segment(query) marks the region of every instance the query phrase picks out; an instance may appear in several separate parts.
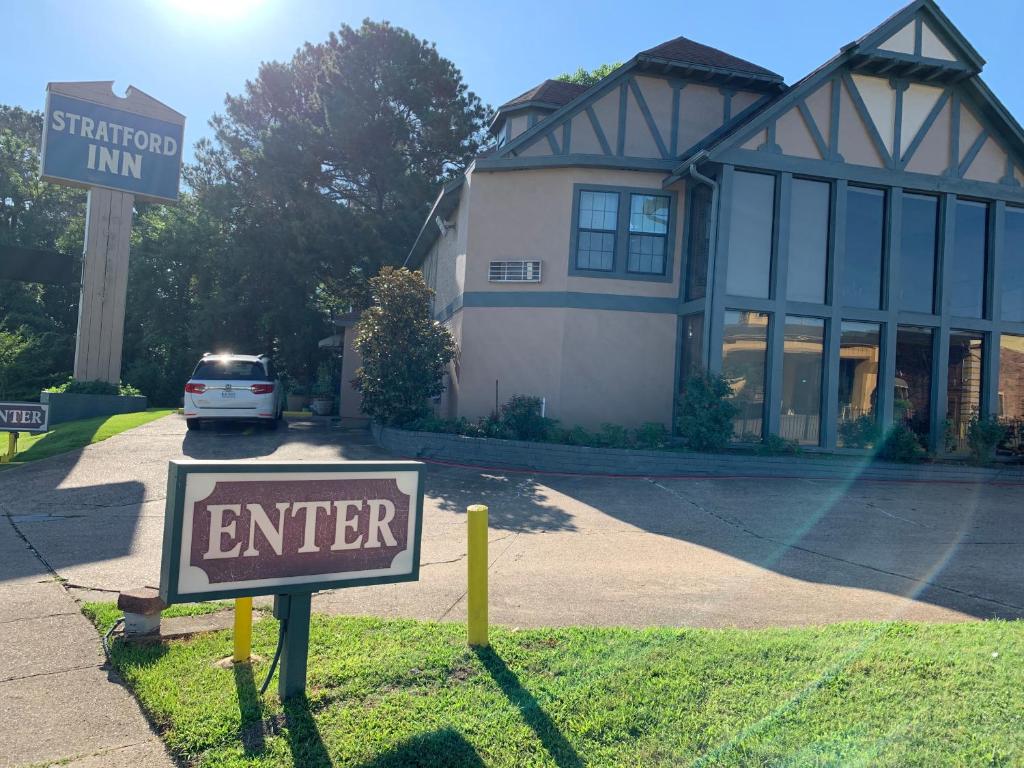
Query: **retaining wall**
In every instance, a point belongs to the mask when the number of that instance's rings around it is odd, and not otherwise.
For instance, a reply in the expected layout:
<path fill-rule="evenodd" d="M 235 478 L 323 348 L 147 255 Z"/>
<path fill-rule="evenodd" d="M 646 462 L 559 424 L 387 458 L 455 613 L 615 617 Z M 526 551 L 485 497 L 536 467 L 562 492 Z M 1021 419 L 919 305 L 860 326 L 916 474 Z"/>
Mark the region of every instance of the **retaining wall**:
<path fill-rule="evenodd" d="M 86 418 L 144 411 L 148 402 L 145 396 L 100 395 L 73 393 L 57 393 L 43 391 L 40 395 L 40 402 L 49 405 L 49 425 L 53 425 Z"/>

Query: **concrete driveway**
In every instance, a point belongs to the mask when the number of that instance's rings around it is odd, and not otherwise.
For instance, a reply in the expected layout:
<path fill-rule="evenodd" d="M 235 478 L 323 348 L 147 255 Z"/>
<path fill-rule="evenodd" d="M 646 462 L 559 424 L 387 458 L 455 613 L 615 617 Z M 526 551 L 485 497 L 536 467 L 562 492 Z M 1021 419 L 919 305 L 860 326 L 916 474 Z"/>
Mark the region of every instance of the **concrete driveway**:
<path fill-rule="evenodd" d="M 941 621 L 1024 616 L 1024 486 L 771 479 L 676 480 L 605 478 L 486 471 L 433 464 L 428 466 L 420 582 L 339 590 L 317 596 L 313 607 L 319 611 L 456 620 L 465 618 L 465 506 L 482 502 L 491 506 L 491 619 L 496 623 L 518 626 L 577 624 L 731 626 L 804 625 L 849 620 L 898 618 Z M 233 428 L 187 434 L 183 419 L 173 415 L 74 453 L 0 473 L 0 510 L 56 572 L 78 590 L 111 590 L 158 583 L 167 462 L 175 457 L 309 460 L 386 458 L 365 433 L 299 423 L 275 433 Z"/>

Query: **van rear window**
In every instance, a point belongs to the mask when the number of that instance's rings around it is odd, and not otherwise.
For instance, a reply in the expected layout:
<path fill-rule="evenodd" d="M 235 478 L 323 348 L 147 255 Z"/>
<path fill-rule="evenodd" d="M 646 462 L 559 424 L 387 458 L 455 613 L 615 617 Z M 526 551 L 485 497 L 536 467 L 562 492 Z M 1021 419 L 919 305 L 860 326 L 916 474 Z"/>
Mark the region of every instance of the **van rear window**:
<path fill-rule="evenodd" d="M 232 360 L 211 360 L 201 361 L 197 366 L 192 376 L 193 379 L 210 380 L 269 380 L 262 363 L 242 360 Z"/>

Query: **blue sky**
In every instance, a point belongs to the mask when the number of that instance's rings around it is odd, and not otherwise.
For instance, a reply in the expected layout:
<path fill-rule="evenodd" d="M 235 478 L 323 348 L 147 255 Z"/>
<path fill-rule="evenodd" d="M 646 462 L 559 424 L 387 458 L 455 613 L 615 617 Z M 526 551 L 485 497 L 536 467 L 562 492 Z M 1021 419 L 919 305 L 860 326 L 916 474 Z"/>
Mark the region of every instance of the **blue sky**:
<path fill-rule="evenodd" d="M 363 18 L 386 19 L 436 43 L 441 53 L 455 62 L 472 90 L 495 106 L 542 81 L 565 71 L 628 59 L 637 52 L 679 35 L 725 50 L 778 72 L 791 84 L 904 5 L 898 0 L 782 0 L 770 3 L 759 0 L 670 0 L 618 1 L 519 0 L 515 3 L 416 0 L 111 0 L 9 0 L 5 5 L 4 52 L 10 64 L 0 84 L 0 102 L 41 110 L 47 81 L 113 79 L 119 94 L 131 83 L 186 115 L 186 157 L 193 142 L 210 132 L 206 120 L 222 108 L 225 93 L 239 93 L 263 61 L 288 59 L 304 41 L 320 42 L 343 22 L 357 26 Z M 1020 0 L 946 0 L 940 5 L 987 61 L 982 77 L 1020 122 L 1024 122 L 1024 93 L 1019 76 L 1019 32 L 1024 26 L 1024 3 Z"/>

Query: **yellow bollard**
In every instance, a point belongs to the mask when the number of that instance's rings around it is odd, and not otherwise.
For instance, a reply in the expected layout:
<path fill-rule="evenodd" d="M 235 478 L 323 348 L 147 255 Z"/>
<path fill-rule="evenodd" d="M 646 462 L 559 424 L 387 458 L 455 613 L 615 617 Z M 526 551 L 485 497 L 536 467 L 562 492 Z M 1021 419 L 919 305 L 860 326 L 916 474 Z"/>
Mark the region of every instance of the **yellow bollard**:
<path fill-rule="evenodd" d="M 252 610 L 252 597 L 242 597 L 235 600 L 234 628 L 234 650 L 232 659 L 233 663 L 250 662 L 251 650 Z"/>
<path fill-rule="evenodd" d="M 468 643 L 473 646 L 488 646 L 488 509 L 485 504 L 468 506 Z"/>
<path fill-rule="evenodd" d="M 6 454 L 0 455 L 0 463 L 10 463 L 15 457 L 17 450 L 18 432 L 8 432 L 8 448 Z"/>

